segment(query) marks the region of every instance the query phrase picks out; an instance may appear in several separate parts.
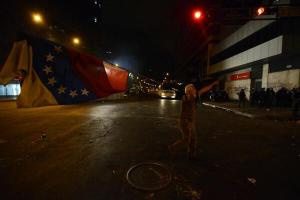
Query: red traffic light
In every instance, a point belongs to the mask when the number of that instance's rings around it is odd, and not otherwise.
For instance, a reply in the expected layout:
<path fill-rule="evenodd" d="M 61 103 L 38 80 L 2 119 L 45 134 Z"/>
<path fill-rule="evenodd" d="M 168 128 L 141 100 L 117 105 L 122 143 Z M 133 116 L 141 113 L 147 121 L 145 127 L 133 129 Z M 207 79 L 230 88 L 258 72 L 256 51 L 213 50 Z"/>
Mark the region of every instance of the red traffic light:
<path fill-rule="evenodd" d="M 194 10 L 192 14 L 193 15 L 193 19 L 196 21 L 200 21 L 204 16 L 202 11 L 198 9 L 199 10 Z"/>
<path fill-rule="evenodd" d="M 257 15 L 261 15 L 264 14 L 265 10 L 265 8 L 263 7 L 259 7 L 256 12 Z"/>
<path fill-rule="evenodd" d="M 200 19 L 202 15 L 202 12 L 200 11 L 196 11 L 194 14 L 194 18 L 196 19 Z"/>

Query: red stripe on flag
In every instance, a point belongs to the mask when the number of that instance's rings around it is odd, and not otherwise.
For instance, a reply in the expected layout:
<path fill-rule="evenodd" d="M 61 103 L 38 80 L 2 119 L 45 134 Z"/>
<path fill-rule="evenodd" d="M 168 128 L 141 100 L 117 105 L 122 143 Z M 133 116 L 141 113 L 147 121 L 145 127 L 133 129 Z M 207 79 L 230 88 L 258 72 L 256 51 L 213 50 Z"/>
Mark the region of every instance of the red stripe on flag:
<path fill-rule="evenodd" d="M 127 90 L 128 74 L 128 72 L 127 71 L 116 67 L 111 64 L 104 62 L 104 67 L 112 89 L 116 92 L 123 92 Z"/>
<path fill-rule="evenodd" d="M 116 93 L 116 90 L 112 87 L 111 82 L 109 78 L 103 65 L 103 61 L 102 60 L 90 55 L 70 49 L 67 49 L 68 53 L 70 57 L 71 64 L 76 74 L 85 85 L 86 85 L 87 89 L 91 90 L 94 93 L 99 97 L 105 97 L 110 95 L 111 94 Z"/>

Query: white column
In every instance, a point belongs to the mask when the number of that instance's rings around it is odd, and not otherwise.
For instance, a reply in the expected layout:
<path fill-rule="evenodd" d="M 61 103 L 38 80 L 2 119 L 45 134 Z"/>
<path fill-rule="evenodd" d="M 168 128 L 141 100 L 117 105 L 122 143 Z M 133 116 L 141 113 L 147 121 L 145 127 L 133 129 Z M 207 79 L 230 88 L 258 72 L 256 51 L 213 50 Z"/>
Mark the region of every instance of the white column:
<path fill-rule="evenodd" d="M 268 82 L 269 68 L 269 64 L 265 64 L 263 65 L 262 76 L 262 88 L 268 88 Z"/>

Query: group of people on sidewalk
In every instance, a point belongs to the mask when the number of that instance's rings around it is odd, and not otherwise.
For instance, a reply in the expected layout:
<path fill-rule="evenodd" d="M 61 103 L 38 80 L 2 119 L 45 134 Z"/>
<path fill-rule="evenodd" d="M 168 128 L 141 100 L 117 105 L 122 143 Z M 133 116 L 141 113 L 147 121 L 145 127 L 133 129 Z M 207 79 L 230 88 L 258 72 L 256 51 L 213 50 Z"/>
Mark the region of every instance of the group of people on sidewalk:
<path fill-rule="evenodd" d="M 258 90 L 252 89 L 250 95 L 250 103 L 251 105 L 260 106 L 271 107 L 275 106 L 282 107 L 291 107 L 293 103 L 299 92 L 300 88 L 294 88 L 291 90 L 285 89 L 287 88 L 282 87 L 276 92 L 271 88 L 264 89 Z"/>
<path fill-rule="evenodd" d="M 293 116 L 292 114 L 293 119 L 299 119 L 300 117 L 300 88 L 295 88 L 291 90 L 287 90 L 285 87 L 281 88 L 276 92 L 271 88 L 266 88 L 268 89 L 263 88 L 259 90 L 252 89 L 250 93 L 250 105 L 253 106 L 266 107 L 270 108 L 275 106 L 280 107 L 292 107 Z M 246 98 L 245 89 L 240 89 L 242 90 L 238 93 L 239 99 L 239 107 L 245 107 L 247 99 Z"/>

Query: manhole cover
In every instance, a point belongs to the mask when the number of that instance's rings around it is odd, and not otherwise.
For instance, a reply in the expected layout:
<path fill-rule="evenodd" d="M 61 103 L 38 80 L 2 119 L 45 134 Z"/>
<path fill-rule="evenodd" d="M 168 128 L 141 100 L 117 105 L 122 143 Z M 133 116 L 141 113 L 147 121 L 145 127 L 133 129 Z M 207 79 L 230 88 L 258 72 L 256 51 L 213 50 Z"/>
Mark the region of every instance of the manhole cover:
<path fill-rule="evenodd" d="M 155 191 L 160 190 L 165 188 L 170 184 L 172 180 L 172 176 L 170 170 L 164 165 L 160 163 L 153 163 L 147 162 L 145 163 L 141 163 L 134 166 L 129 169 L 127 173 L 127 177 L 126 177 L 129 184 L 136 189 L 149 192 L 151 191 Z"/>

